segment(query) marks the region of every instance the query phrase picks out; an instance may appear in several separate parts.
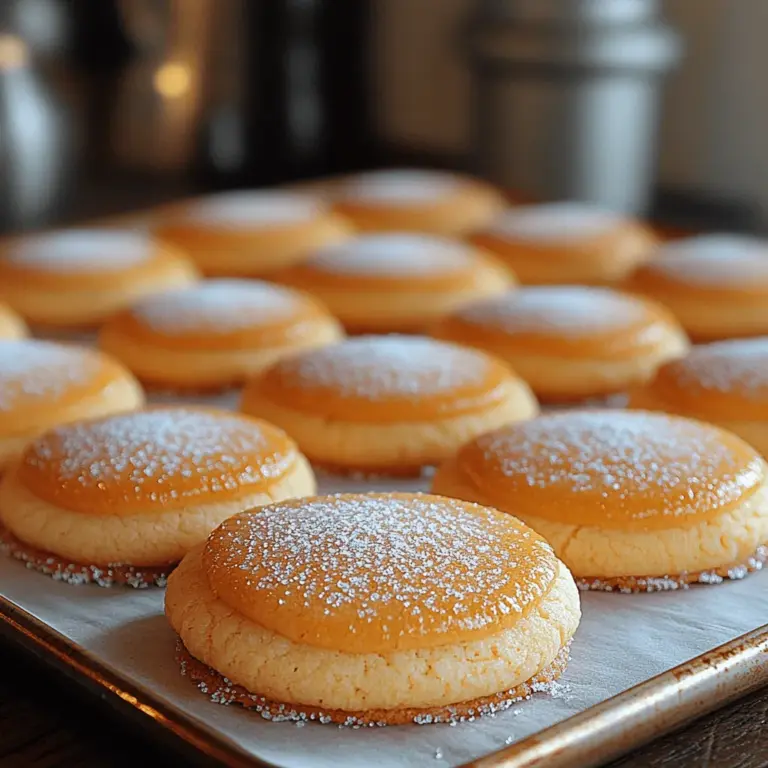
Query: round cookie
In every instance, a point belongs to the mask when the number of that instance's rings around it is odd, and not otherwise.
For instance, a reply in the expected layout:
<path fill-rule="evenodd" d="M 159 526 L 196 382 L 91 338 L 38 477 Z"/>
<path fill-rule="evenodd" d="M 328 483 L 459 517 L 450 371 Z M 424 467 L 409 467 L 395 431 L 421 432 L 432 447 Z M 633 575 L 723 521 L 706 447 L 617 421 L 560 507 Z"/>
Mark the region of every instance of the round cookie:
<path fill-rule="evenodd" d="M 535 286 L 513 291 L 501 297 L 466 306 L 435 325 L 431 334 L 437 338 L 482 349 L 506 361 L 526 381 L 541 400 L 552 402 L 566 402 L 619 393 L 648 380 L 660 365 L 685 353 L 689 341 L 671 313 L 655 303 L 608 289 L 579 286 Z"/>
<path fill-rule="evenodd" d="M 223 193 L 198 199 L 176 206 L 157 218 L 153 228 L 157 236 L 181 249 L 208 276 L 262 277 L 301 260 L 314 250 L 343 240 L 350 235 L 349 225 L 318 198 L 309 195 L 282 191 L 238 191 Z"/>
<path fill-rule="evenodd" d="M 513 285 L 514 276 L 490 257 L 476 249 L 458 241 L 420 234 L 387 233 L 362 236 L 319 251 L 307 260 L 275 275 L 277 281 L 311 292 L 321 299 L 350 332 L 419 332 L 439 318 L 467 302 L 500 294 Z"/>
<path fill-rule="evenodd" d="M 647 591 L 684 587 L 691 582 L 718 583 L 725 578 L 739 578 L 762 567 L 768 552 L 768 490 L 765 460 L 738 436 L 702 422 L 643 411 L 567 411 L 504 427 L 470 442 L 440 468 L 434 478 L 432 492 L 493 506 L 518 517 L 547 539 L 582 587 L 602 590 Z"/>
<path fill-rule="evenodd" d="M 175 564 L 225 519 L 244 510 L 288 498 L 315 493 L 312 470 L 291 439 L 275 426 L 240 415 L 212 409 L 171 407 L 153 409 L 60 427 L 44 434 L 27 447 L 18 463 L 6 474 L 0 487 L 0 522 L 5 529 L 2 537 L 11 554 L 37 569 L 73 583 L 93 581 L 105 586 L 123 582 L 136 587 L 162 582 Z"/>
<path fill-rule="evenodd" d="M 259 372 L 280 358 L 300 350 L 322 346 L 342 339 L 343 331 L 339 323 L 312 297 L 286 288 L 258 281 L 233 279 L 210 279 L 186 289 L 148 298 L 120 314 L 102 328 L 100 339 L 102 348 L 121 360 L 146 384 L 153 387 L 177 390 L 218 390 L 240 384 L 249 376 Z"/>
<path fill-rule="evenodd" d="M 653 297 L 672 311 L 694 341 L 700 342 L 740 337 L 768 335 L 768 241 L 737 235 L 714 234 L 694 237 L 666 244 L 657 251 L 654 259 L 634 272 L 626 283 L 628 289 Z"/>
<path fill-rule="evenodd" d="M 132 375 L 116 361 L 105 355 L 89 349 L 34 340 L 2 340 L 0 344 L 0 473 L 19 456 L 27 442 L 46 430 L 60 424 L 134 410 L 145 403 L 142 389 Z"/>
<path fill-rule="evenodd" d="M 507 422 L 531 417 L 537 413 L 537 403 L 527 386 L 501 362 L 483 353 L 421 337 L 391 336 L 360 337 L 284 359 L 245 385 L 241 410 L 272 421 L 290 433 L 313 463 L 342 474 L 355 473 L 391 476 L 418 476 L 424 467 L 435 465 L 450 455 L 468 439 Z"/>
<path fill-rule="evenodd" d="M 391 169 L 360 174 L 343 181 L 334 190 L 335 208 L 361 231 L 413 231 L 449 236 L 463 235 L 487 224 L 504 208 L 505 202 L 500 192 L 485 182 L 456 174 L 428 170 L 406 169 Z"/>
<path fill-rule="evenodd" d="M 195 268 L 175 250 L 154 240 L 143 232 L 112 229 L 71 229 L 16 239 L 5 245 L 0 256 L 0 298 L 33 325 L 51 329 L 93 328 L 120 310 L 144 296 L 192 284 L 198 277 Z"/>
<path fill-rule="evenodd" d="M 651 230 L 642 223 L 594 206 L 572 201 L 515 207 L 507 210 L 472 238 L 475 243 L 496 255 L 514 271 L 522 284 L 555 284 L 566 283 L 607 284 L 621 280 L 635 267 L 650 257 L 657 240 Z"/>
<path fill-rule="evenodd" d="M 630 400 L 631 407 L 668 412 L 713 423 L 738 435 L 768 457 L 768 337 L 757 337 L 750 339 L 723 341 L 692 348 L 687 356 L 662 366 L 654 378 L 644 387 L 632 393 Z"/>
<path fill-rule="evenodd" d="M 7 305 L 0 303 L 0 339 L 4 340 L 19 339 L 23 338 L 29 335 L 29 331 L 24 322 L 18 314 L 11 309 Z"/>
<path fill-rule="evenodd" d="M 580 619 L 578 591 L 566 567 L 557 560 L 548 544 L 518 520 L 491 509 L 428 495 L 399 493 L 326 496 L 281 503 L 232 517 L 213 532 L 205 544 L 189 553 L 167 583 L 166 615 L 181 639 L 180 654 L 184 670 L 216 701 L 253 707 L 269 720 L 315 720 L 353 725 L 452 722 L 504 709 L 559 676 L 568 659 L 568 646 Z"/>

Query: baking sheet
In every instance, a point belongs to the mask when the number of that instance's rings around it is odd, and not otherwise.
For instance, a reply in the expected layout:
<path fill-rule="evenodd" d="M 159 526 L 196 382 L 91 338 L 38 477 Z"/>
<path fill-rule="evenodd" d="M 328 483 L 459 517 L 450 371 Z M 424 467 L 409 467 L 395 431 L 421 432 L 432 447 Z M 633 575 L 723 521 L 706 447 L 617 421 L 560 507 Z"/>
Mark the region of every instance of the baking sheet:
<path fill-rule="evenodd" d="M 343 768 L 347 766 L 457 766 L 500 749 L 602 701 L 634 685 L 768 622 L 768 572 L 764 571 L 742 581 L 713 586 L 696 586 L 686 591 L 640 595 L 583 593 L 584 618 L 573 645 L 570 667 L 551 693 L 541 693 L 503 713 L 462 724 L 355 729 L 312 723 L 301 725 L 265 721 L 256 713 L 212 703 L 181 675 L 174 660 L 175 640 L 162 615 L 162 589 L 141 591 L 62 584 L 25 568 L 23 564 L 3 557 L 0 561 L 0 593 L 56 630 L 117 674 L 193 722 L 218 732 L 225 740 L 260 759 L 287 768 Z M 352 480 L 332 481 L 321 479 L 321 492 L 380 489 L 423 490 L 424 480 L 363 486 Z M 232 401 L 222 397 L 221 405 Z"/>
<path fill-rule="evenodd" d="M 639 595 L 582 593 L 583 620 L 573 643 L 569 668 L 550 693 L 540 693 L 502 713 L 453 726 L 438 725 L 356 729 L 316 724 L 273 723 L 238 707 L 214 704 L 180 673 L 174 659 L 175 639 L 162 614 L 163 590 L 104 589 L 94 585 L 71 586 L 26 569 L 22 563 L 0 556 L 0 596 L 24 609 L 116 674 L 144 692 L 148 701 L 158 702 L 228 743 L 262 761 L 286 768 L 342 768 L 406 766 L 457 766 L 498 751 L 768 622 L 768 570 L 741 581 L 714 586 L 697 585 L 686 591 Z M 319 493 L 376 490 L 428 490 L 428 480 L 405 480 L 372 483 L 320 476 Z M 151 395 L 151 404 L 199 404 L 236 410 L 240 395 L 235 391 L 216 396 Z M 68 341 L 93 344 L 91 334 L 67 337 Z"/>

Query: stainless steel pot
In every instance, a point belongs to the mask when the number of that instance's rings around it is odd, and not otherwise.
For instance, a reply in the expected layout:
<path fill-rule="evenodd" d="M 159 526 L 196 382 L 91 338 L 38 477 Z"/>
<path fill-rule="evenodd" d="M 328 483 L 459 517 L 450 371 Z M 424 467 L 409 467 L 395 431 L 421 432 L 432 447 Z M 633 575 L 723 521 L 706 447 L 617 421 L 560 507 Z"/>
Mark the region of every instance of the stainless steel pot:
<path fill-rule="evenodd" d="M 647 209 L 655 169 L 655 140 L 663 75 L 679 57 L 680 45 L 675 33 L 659 20 L 657 0 L 485 0 L 469 24 L 467 39 L 474 75 L 475 117 L 474 152 L 477 169 L 490 179 L 538 199 L 566 198 L 584 200 L 635 214 Z"/>

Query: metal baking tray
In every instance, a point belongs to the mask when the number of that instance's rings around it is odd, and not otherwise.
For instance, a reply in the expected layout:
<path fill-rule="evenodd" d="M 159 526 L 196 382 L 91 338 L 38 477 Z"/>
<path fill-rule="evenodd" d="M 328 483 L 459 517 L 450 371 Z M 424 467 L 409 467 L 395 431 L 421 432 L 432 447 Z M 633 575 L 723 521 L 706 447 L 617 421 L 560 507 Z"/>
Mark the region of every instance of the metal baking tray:
<path fill-rule="evenodd" d="M 768 683 L 768 626 L 763 626 L 656 676 L 598 704 L 497 751 L 459 765 L 480 768 L 570 768 L 599 765 Z M 0 571 L 4 580 L 0 602 L 0 628 L 9 638 L 36 652 L 43 660 L 67 671 L 76 681 L 128 714 L 138 715 L 138 724 L 158 726 L 179 746 L 186 746 L 228 766 L 264 766 L 282 764 L 261 759 L 217 729 L 216 725 L 192 716 L 176 703 L 118 672 L 110 661 L 42 620 L 38 611 L 25 608 L 24 601 L 10 598 L 5 587 L 9 565 L 36 582 L 44 592 L 52 583 L 40 574 L 28 572 L 19 563 L 6 563 Z M 297 738 L 312 738 L 312 728 L 339 732 L 334 726 L 312 725 L 297 731 Z M 203 698 L 187 680 L 181 680 L 208 708 L 226 709 Z M 768 580 L 756 577 L 755 589 L 765 591 Z M 446 726 L 413 726 L 405 727 L 425 731 Z M 172 647 L 168 645 L 168 667 L 173 667 Z M 73 592 L 87 588 L 58 585 Z M 476 727 L 472 722 L 458 726 L 461 730 Z M 718 587 L 700 587 L 713 593 Z"/>
<path fill-rule="evenodd" d="M 377 766 L 430 764 L 482 768 L 572 768 L 599 765 L 694 719 L 768 684 L 768 624 L 759 626 L 768 619 L 768 570 L 741 581 L 652 595 L 583 594 L 584 619 L 575 640 L 563 688 L 573 694 L 537 694 L 511 711 L 460 725 L 401 726 L 357 731 L 313 724 L 286 734 L 293 724 L 265 722 L 255 713 L 211 703 L 180 675 L 173 657 L 173 637 L 162 616 L 162 590 L 106 589 L 57 583 L 15 561 L 0 557 L 0 631 L 118 709 L 123 715 L 177 745 L 229 766 Z M 363 490 L 359 483 L 325 481 L 323 490 Z M 113 218 L 109 224 L 143 226 L 144 214 Z M 204 403 L 232 408 L 233 397 L 206 398 Z"/>
<path fill-rule="evenodd" d="M 584 617 L 560 691 L 538 694 L 505 713 L 452 727 L 446 725 L 410 726 L 354 730 L 314 724 L 298 729 L 294 724 L 265 722 L 255 713 L 211 702 L 180 674 L 174 658 L 174 638 L 162 614 L 162 591 L 60 584 L 5 557 L 0 560 L 0 630 L 48 662 L 63 669 L 77 682 L 180 747 L 194 750 L 225 765 L 240 766 L 412 766 L 428 764 L 485 768 L 571 768 L 601 764 L 768 683 L 768 625 L 752 629 L 758 617 L 768 616 L 768 570 L 741 581 L 694 587 L 686 591 L 640 595 L 583 593 Z M 321 490 L 354 490 L 348 483 L 327 485 Z"/>

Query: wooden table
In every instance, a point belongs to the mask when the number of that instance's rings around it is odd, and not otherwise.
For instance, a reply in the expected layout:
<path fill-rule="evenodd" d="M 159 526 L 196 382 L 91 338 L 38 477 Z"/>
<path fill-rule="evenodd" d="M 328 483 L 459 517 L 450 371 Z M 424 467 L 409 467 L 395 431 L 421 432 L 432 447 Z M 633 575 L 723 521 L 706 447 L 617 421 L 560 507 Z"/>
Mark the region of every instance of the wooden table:
<path fill-rule="evenodd" d="M 168 746 L 151 740 L 139 730 L 118 719 L 105 703 L 91 695 L 82 693 L 75 684 L 4 641 L 0 641 L 0 656 L 3 660 L 3 673 L 0 677 L 0 767 L 5 768 L 136 768 L 144 763 L 168 765 L 190 764 L 188 757 L 181 758 Z M 763 768 L 768 766 L 768 688 L 693 724 L 684 730 L 660 740 L 613 764 L 610 768 Z"/>

